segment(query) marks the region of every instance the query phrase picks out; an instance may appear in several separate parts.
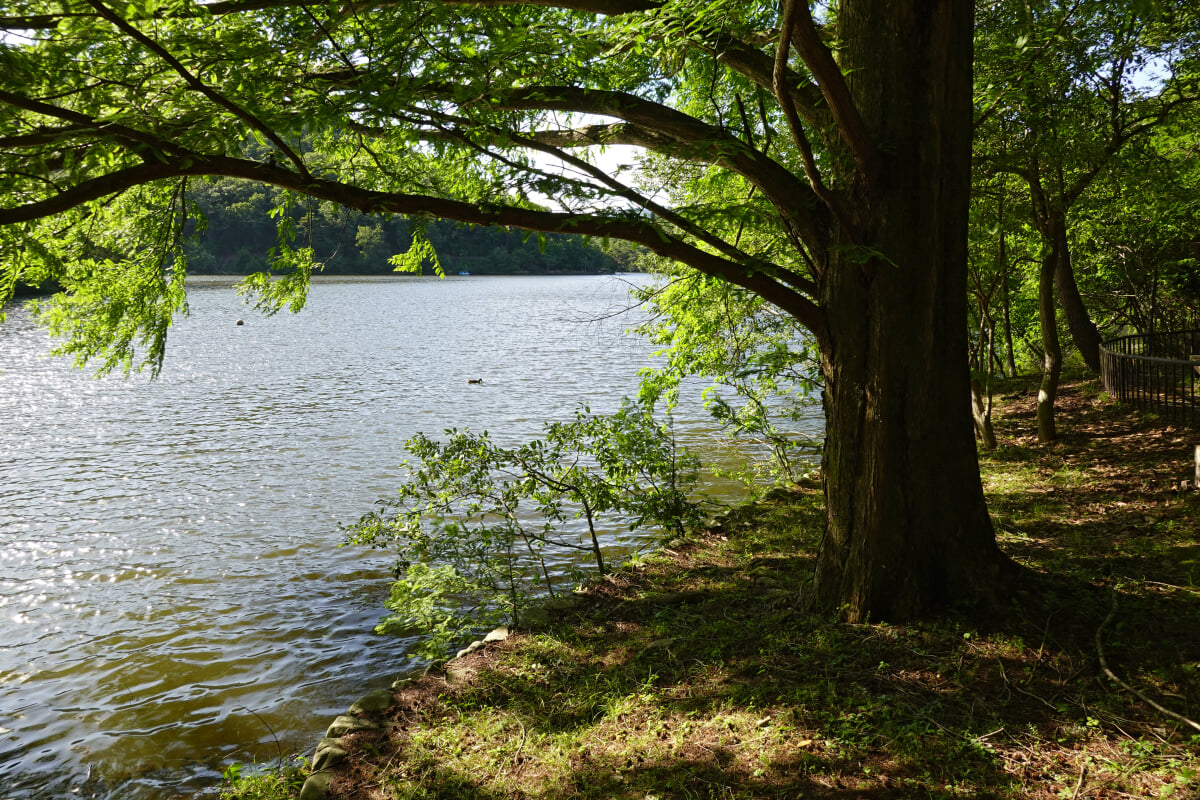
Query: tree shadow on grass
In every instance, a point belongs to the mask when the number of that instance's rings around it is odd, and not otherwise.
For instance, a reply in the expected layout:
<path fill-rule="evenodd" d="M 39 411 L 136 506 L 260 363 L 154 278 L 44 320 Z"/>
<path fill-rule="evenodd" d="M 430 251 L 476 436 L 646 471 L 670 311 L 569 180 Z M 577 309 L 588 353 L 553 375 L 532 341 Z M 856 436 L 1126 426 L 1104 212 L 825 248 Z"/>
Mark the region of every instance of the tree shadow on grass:
<path fill-rule="evenodd" d="M 1006 610 L 983 617 L 965 612 L 914 625 L 848 625 L 806 612 L 800 600 L 812 558 L 721 529 L 711 542 L 698 542 L 668 563 L 652 563 L 593 585 L 588 606 L 539 634 L 521 635 L 456 662 L 456 682 L 430 676 L 422 682 L 431 706 L 419 714 L 403 706 L 392 712 L 388 737 L 356 752 L 366 774 L 390 776 L 394 797 L 660 797 L 824 798 L 1150 796 L 1175 785 L 1170 769 L 1190 762 L 1176 752 L 1186 737 L 1137 698 L 1117 692 L 1099 673 L 1094 634 L 1112 610 L 1108 589 L 1075 577 L 1028 573 Z M 1196 658 L 1200 605 L 1188 598 L 1126 594 L 1103 634 L 1109 663 L 1187 707 L 1197 694 L 1196 676 L 1180 666 Z"/>
<path fill-rule="evenodd" d="M 1179 491 L 1179 479 L 1191 470 L 1193 446 L 1197 433 L 1162 424 L 1105 401 L 1096 385 L 1077 381 L 1063 386 L 1058 406 L 1061 440 L 1050 445 L 1036 445 L 1031 427 L 1032 399 L 997 415 L 996 423 L 1002 449 L 982 459 L 985 486 L 1004 549 L 1032 571 L 1021 602 L 1004 624 L 1017 625 L 1021 616 L 1034 625 L 1038 617 L 1061 651 L 1089 653 L 1098 661 L 1094 633 L 1108 617 L 1101 641 L 1111 655 L 1142 671 L 1172 670 L 1200 658 L 1200 493 Z"/>
<path fill-rule="evenodd" d="M 388 734 L 355 751 L 361 774 L 392 786 L 391 797 L 752 798 L 805 797 L 831 798 L 972 797 L 1014 798 L 1194 796 L 1195 732 L 1109 680 L 1099 665 L 1102 650 L 1110 668 L 1130 686 L 1187 716 L 1200 707 L 1200 601 L 1188 566 L 1200 557 L 1196 531 L 1181 525 L 1197 507 L 1166 490 L 1166 468 L 1146 454 L 1155 437 L 1121 428 L 1122 444 L 1105 449 L 1101 422 L 1056 448 L 1036 449 L 1008 438 L 1025 451 L 1011 462 L 1003 451 L 993 461 L 1020 478 L 990 495 L 1006 550 L 1028 567 L 1003 608 L 952 610 L 938 619 L 903 625 L 839 623 L 807 612 L 801 602 L 822 525 L 819 492 L 799 491 L 730 515 L 719 528 L 659 560 L 592 584 L 586 607 L 541 633 L 520 635 L 456 662 L 452 680 L 430 675 L 411 690 L 426 703 L 419 712 L 404 702 L 390 713 Z M 1123 464 L 1123 451 L 1141 446 L 1136 464 Z"/>
<path fill-rule="evenodd" d="M 434 763 L 462 775 L 494 774 L 488 785 L 496 797 L 934 797 L 1015 795 L 1014 778 L 985 743 L 999 712 L 957 689 L 968 642 L 953 623 L 949 630 L 837 624 L 804 611 L 800 599 L 812 558 L 792 552 L 768 552 L 758 539 L 734 557 L 690 550 L 668 565 L 652 565 L 596 584 L 588 607 L 541 634 L 518 637 L 456 663 L 457 683 L 429 686 L 440 695 L 440 712 L 411 720 L 402 709 L 393 714 L 394 736 L 377 750 L 410 784 L 427 780 L 415 765 Z"/>

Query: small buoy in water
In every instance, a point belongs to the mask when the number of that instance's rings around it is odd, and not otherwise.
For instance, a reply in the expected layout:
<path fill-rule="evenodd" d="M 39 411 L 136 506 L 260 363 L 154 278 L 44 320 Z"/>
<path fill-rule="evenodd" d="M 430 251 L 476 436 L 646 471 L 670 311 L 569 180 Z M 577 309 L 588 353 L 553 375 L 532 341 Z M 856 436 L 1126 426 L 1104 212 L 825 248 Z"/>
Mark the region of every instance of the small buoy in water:
<path fill-rule="evenodd" d="M 468 383 L 471 384 L 482 384 L 482 379 L 468 379 Z"/>
<path fill-rule="evenodd" d="M 242 319 L 238 319 L 236 322 L 236 325 L 240 326 L 244 325 L 244 323 Z"/>

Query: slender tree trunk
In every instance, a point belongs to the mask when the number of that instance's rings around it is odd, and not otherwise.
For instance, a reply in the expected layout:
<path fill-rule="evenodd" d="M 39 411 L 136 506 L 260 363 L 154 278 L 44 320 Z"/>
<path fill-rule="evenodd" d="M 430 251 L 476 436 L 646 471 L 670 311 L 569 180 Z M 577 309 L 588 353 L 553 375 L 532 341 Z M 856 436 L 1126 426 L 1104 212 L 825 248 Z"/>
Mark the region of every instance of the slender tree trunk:
<path fill-rule="evenodd" d="M 994 326 L 986 312 L 986 305 L 980 332 L 980 348 L 982 355 L 976 362 L 983 362 L 982 368 L 977 371 L 983 375 L 971 379 L 971 390 L 972 414 L 976 434 L 983 447 L 988 451 L 996 449 L 997 443 L 991 417 L 993 402 L 991 363 L 996 360 L 994 350 Z"/>
<path fill-rule="evenodd" d="M 1054 298 L 1054 280 L 1058 258 L 1055 246 L 1044 247 L 1039 278 L 1039 318 L 1042 336 L 1043 356 L 1043 373 L 1037 400 L 1038 441 L 1045 444 L 1056 439 L 1054 411 L 1062 364 L 1062 355 L 1057 326 Z"/>
<path fill-rule="evenodd" d="M 1007 367 L 1010 376 L 1014 377 L 1018 374 L 1015 359 L 1013 336 L 1010 315 L 1010 292 L 1006 282 L 1003 290 L 1004 334 L 1006 350 Z"/>
<path fill-rule="evenodd" d="M 1010 289 L 1009 284 L 1010 272 L 1005 234 L 1002 230 L 1000 237 L 999 256 L 1002 272 L 1001 284 L 1004 332 L 1008 373 L 1012 378 L 1017 375 L 1015 360 L 1012 329 L 1010 315 Z"/>
<path fill-rule="evenodd" d="M 1079 292 L 1075 277 L 1069 243 L 1067 236 L 1065 218 L 1057 222 L 1055 229 L 1057 257 L 1055 265 L 1054 280 L 1060 305 L 1063 310 L 1074 342 L 1088 367 L 1094 372 L 1099 373 L 1101 368 L 1099 354 L 1101 339 L 1098 329 L 1092 320 Z"/>
<path fill-rule="evenodd" d="M 990 382 L 985 386 L 979 379 L 973 379 L 971 383 L 971 391 L 972 411 L 976 433 L 983 447 L 987 450 L 996 450 L 997 442 L 991 418 L 993 399 Z"/>
<path fill-rule="evenodd" d="M 1012 565 L 999 551 L 983 497 L 970 415 L 967 339 L 967 209 L 970 176 L 972 4 L 951 0 L 844 0 L 838 11 L 841 65 L 874 141 L 885 143 L 881 179 L 873 186 L 843 171 L 842 180 L 858 183 L 860 201 L 854 204 L 858 240 L 848 242 L 844 231 L 831 249 L 822 288 L 829 332 L 822 354 L 828 432 L 823 463 L 829 524 L 817 560 L 814 587 L 817 603 L 851 620 L 901 618 L 922 614 L 952 601 L 984 598 L 998 589 Z"/>
<path fill-rule="evenodd" d="M 995 374 L 1001 377 L 1012 377 L 1012 373 L 1007 372 L 1006 367 L 1001 358 L 1001 355 L 993 350 L 991 354 Z"/>
<path fill-rule="evenodd" d="M 1145 327 L 1145 332 L 1152 337 L 1157 331 L 1157 324 L 1158 310 L 1157 306 L 1159 278 L 1159 263 L 1156 259 L 1153 270 L 1148 321 Z"/>

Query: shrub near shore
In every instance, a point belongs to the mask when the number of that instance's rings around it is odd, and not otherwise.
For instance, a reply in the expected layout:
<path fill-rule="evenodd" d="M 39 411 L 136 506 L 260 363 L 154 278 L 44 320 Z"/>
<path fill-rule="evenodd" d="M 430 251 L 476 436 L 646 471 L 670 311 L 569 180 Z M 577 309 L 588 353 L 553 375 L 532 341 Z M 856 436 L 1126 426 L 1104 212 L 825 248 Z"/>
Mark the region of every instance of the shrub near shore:
<path fill-rule="evenodd" d="M 1018 388 L 1002 399 L 996 419 L 1001 448 L 982 460 L 985 484 L 1004 546 L 1031 570 L 1006 613 L 979 620 L 966 608 L 918 625 L 840 624 L 808 613 L 800 602 L 825 513 L 815 487 L 783 491 L 729 514 L 714 528 L 591 585 L 588 605 L 546 630 L 515 635 L 401 688 L 380 732 L 346 736 L 352 756 L 337 769 L 329 794 L 335 798 L 668 797 L 965 797 L 1054 798 L 1196 797 L 1200 731 L 1191 726 L 1200 696 L 1199 494 L 1178 492 L 1179 472 L 1190 468 L 1189 436 L 1114 406 L 1089 385 L 1079 383 L 1062 394 L 1064 440 L 1046 449 L 1032 447 L 1030 395 Z"/>

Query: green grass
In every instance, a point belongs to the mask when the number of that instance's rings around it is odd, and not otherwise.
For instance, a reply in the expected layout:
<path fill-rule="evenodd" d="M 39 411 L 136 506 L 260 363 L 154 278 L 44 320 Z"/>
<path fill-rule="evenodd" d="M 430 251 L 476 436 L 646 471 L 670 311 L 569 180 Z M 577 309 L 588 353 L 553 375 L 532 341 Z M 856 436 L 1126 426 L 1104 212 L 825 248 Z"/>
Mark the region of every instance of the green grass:
<path fill-rule="evenodd" d="M 222 800 L 287 800 L 298 797 L 308 772 L 306 760 L 297 758 L 291 764 L 248 768 L 244 765 L 236 763 L 227 768 L 224 774 L 225 784 L 220 796 Z"/>

